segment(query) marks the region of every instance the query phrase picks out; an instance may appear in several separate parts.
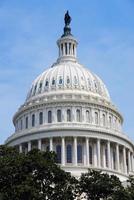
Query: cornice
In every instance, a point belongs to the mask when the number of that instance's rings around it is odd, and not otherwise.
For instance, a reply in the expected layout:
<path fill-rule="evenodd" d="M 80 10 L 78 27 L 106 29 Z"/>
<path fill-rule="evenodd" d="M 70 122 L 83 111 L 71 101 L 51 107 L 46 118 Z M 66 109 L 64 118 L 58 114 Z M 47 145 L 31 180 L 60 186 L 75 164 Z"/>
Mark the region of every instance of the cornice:
<path fill-rule="evenodd" d="M 7 144 L 19 138 L 29 136 L 27 135 L 32 135 L 41 132 L 47 133 L 45 132 L 67 131 L 78 131 L 77 134 L 79 131 L 88 132 L 86 131 L 94 133 L 93 135 L 94 139 L 96 137 L 95 133 L 97 133 L 101 134 L 101 136 L 105 141 L 105 138 L 103 138 L 103 134 L 109 136 L 107 135 L 112 136 L 119 139 L 124 140 L 132 146 L 134 150 L 134 144 L 132 142 L 125 134 L 117 132 L 118 131 L 113 131 L 99 127 L 95 126 L 93 127 L 89 126 L 91 127 L 82 124 L 82 126 L 79 126 L 81 125 L 77 123 L 76 122 L 74 126 L 72 123 L 67 126 L 67 124 L 63 123 L 59 123 L 61 124 L 54 124 L 53 126 L 49 125 L 45 127 L 44 126 L 40 127 L 33 128 L 28 130 L 17 133 L 15 133 L 7 139 L 5 143 Z M 78 135 L 79 137 L 79 134 Z"/>

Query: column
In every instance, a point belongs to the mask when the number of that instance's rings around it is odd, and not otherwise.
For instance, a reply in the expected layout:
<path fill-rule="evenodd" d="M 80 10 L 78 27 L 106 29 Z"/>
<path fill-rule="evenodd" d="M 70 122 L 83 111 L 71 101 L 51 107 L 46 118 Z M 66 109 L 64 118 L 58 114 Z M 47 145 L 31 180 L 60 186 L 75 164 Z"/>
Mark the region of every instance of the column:
<path fill-rule="evenodd" d="M 98 164 L 99 169 L 101 167 L 100 158 L 100 139 L 97 139 L 97 152 Z"/>
<path fill-rule="evenodd" d="M 59 49 L 59 58 L 61 55 L 61 45 L 58 45 Z"/>
<path fill-rule="evenodd" d="M 127 148 L 123 147 L 123 159 L 124 169 L 124 173 L 127 174 L 127 170 L 126 161 L 126 149 Z"/>
<path fill-rule="evenodd" d="M 74 165 L 77 166 L 77 138 L 75 136 L 74 141 Z"/>
<path fill-rule="evenodd" d="M 86 121 L 85 116 L 86 111 L 85 108 L 82 108 L 81 115 L 81 121 L 84 122 Z"/>
<path fill-rule="evenodd" d="M 47 120 L 48 116 L 48 113 L 46 108 L 44 109 L 43 110 L 43 124 L 48 122 L 48 118 Z"/>
<path fill-rule="evenodd" d="M 36 111 L 35 114 L 35 126 L 36 128 L 39 124 L 39 111 Z"/>
<path fill-rule="evenodd" d="M 53 138 L 50 138 L 49 143 L 50 141 L 50 151 L 53 151 Z"/>
<path fill-rule="evenodd" d="M 114 162 L 113 155 L 114 151 L 112 147 L 111 151 L 111 155 L 110 153 L 111 159 L 111 169 L 114 169 Z"/>
<path fill-rule="evenodd" d="M 89 165 L 89 138 L 86 138 L 86 159 L 87 163 L 86 163 L 88 167 Z"/>
<path fill-rule="evenodd" d="M 119 146 L 120 145 L 116 144 L 116 168 L 118 172 L 119 170 Z"/>
<path fill-rule="evenodd" d="M 132 171 L 134 171 L 134 161 L 133 152 L 132 155 Z"/>
<path fill-rule="evenodd" d="M 31 141 L 29 141 L 28 144 L 28 152 L 31 151 Z"/>
<path fill-rule="evenodd" d="M 22 144 L 20 144 L 19 147 L 19 153 L 22 153 Z"/>
<path fill-rule="evenodd" d="M 61 160 L 63 167 L 65 164 L 65 139 L 66 138 L 62 137 L 62 162 Z"/>
<path fill-rule="evenodd" d="M 63 122 L 67 121 L 67 115 L 65 107 L 62 107 L 61 111 L 62 121 Z"/>
<path fill-rule="evenodd" d="M 71 42 L 71 55 L 73 55 L 73 44 Z"/>
<path fill-rule="evenodd" d="M 131 170 L 131 161 L 130 154 L 130 150 L 128 150 L 128 172 L 132 171 Z"/>
<path fill-rule="evenodd" d="M 97 165 L 97 147 L 96 143 L 97 142 L 93 143 L 93 153 L 94 165 L 95 167 L 99 167 Z"/>
<path fill-rule="evenodd" d="M 105 147 L 106 149 L 105 144 L 103 144 L 103 168 L 106 168 L 106 162 L 105 149 Z"/>
<path fill-rule="evenodd" d="M 74 105 L 72 108 L 72 122 L 75 122 L 76 120 L 76 111 Z"/>
<path fill-rule="evenodd" d="M 131 171 L 133 171 L 134 169 L 133 157 L 133 153 L 131 151 Z"/>
<path fill-rule="evenodd" d="M 110 158 L 111 153 L 109 152 L 111 152 L 110 145 L 110 141 L 108 141 L 107 144 L 107 148 L 108 160 L 108 168 L 111 168 L 111 156 Z"/>
<path fill-rule="evenodd" d="M 55 116 L 56 111 L 55 108 L 53 108 L 51 109 L 52 113 L 52 122 L 55 123 L 56 121 L 56 114 Z"/>
<path fill-rule="evenodd" d="M 67 55 L 70 55 L 69 48 L 69 43 L 67 43 Z"/>
<path fill-rule="evenodd" d="M 63 43 L 63 56 L 65 56 L 65 43 Z"/>
<path fill-rule="evenodd" d="M 42 145 L 41 139 L 39 139 L 38 142 L 38 149 L 41 150 L 42 148 L 41 149 Z"/>
<path fill-rule="evenodd" d="M 77 55 L 75 43 L 74 45 L 74 54 L 75 58 Z"/>

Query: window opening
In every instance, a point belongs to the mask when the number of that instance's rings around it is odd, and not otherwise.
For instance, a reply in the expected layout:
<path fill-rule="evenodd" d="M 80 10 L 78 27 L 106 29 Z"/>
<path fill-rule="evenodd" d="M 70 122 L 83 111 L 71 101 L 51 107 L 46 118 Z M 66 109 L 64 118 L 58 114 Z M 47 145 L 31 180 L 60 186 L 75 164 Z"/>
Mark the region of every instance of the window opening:
<path fill-rule="evenodd" d="M 72 163 L 72 147 L 69 143 L 67 146 L 67 163 Z"/>
<path fill-rule="evenodd" d="M 48 111 L 48 123 L 52 123 L 52 112 L 50 111 Z"/>
<path fill-rule="evenodd" d="M 43 112 L 40 112 L 39 115 L 39 123 L 40 125 L 43 124 Z"/>

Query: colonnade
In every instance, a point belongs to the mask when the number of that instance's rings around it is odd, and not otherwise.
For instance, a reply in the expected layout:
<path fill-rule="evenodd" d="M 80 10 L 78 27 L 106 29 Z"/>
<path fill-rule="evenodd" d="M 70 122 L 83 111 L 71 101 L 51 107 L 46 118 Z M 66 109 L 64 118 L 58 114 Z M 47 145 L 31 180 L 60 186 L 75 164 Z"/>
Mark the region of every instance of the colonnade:
<path fill-rule="evenodd" d="M 121 131 L 121 121 L 119 117 L 114 113 L 108 112 L 110 111 L 104 112 L 103 110 L 99 109 L 95 109 L 91 107 L 80 107 L 82 106 L 70 107 L 61 106 L 58 108 L 54 107 L 50 109 L 51 108 L 46 108 L 41 110 L 37 110 L 28 114 L 26 114 L 22 115 L 19 119 L 16 119 L 15 126 L 16 132 L 22 131 L 22 130 L 34 128 L 34 127 L 45 126 L 49 125 L 50 123 L 55 124 L 64 123 L 72 123 L 73 126 L 73 123 L 83 123 L 87 125 L 99 126 L 105 128 L 109 128 L 113 130 L 120 131 Z"/>
<path fill-rule="evenodd" d="M 63 166 L 69 165 L 74 166 L 80 166 L 96 168 L 100 168 L 111 170 L 115 170 L 122 173 L 127 174 L 130 172 L 134 171 L 134 167 L 133 152 L 129 149 L 121 144 L 112 142 L 108 140 L 93 138 L 89 138 L 71 137 L 71 139 L 69 142 L 68 139 L 70 137 L 63 137 L 59 138 L 60 143 L 59 141 L 58 144 L 55 140 L 56 137 L 50 138 L 45 138 L 37 140 L 36 139 L 36 144 L 37 145 L 33 146 L 32 145 L 33 140 L 26 143 L 26 148 L 25 150 L 23 146 L 24 144 L 25 143 L 19 144 L 19 150 L 20 152 L 29 151 L 34 148 L 37 148 L 44 151 L 48 149 L 45 148 L 48 147 L 50 151 L 56 151 L 56 145 L 60 145 L 61 147 L 61 160 L 60 164 Z M 67 145 L 71 143 L 72 149 L 70 153 L 71 155 L 72 153 L 72 162 L 67 163 Z M 81 156 L 77 154 L 82 154 L 82 162 L 78 162 L 78 157 Z M 82 153 L 78 150 L 78 145 L 81 144 L 82 148 Z M 46 147 L 43 148 L 43 140 L 47 140 Z M 78 140 L 82 139 L 81 142 Z"/>

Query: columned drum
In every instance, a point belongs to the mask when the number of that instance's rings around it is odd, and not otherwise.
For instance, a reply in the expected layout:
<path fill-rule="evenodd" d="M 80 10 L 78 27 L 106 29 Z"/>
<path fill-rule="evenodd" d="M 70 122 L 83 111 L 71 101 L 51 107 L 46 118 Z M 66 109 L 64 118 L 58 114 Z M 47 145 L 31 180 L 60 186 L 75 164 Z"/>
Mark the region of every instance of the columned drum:
<path fill-rule="evenodd" d="M 134 145 L 122 131 L 123 118 L 116 107 L 113 104 L 110 98 L 107 88 L 100 78 L 82 65 L 78 63 L 77 56 L 77 42 L 71 33 L 71 29 L 70 26 L 65 24 L 64 32 L 60 39 L 57 42 L 59 50 L 59 56 L 57 60 L 50 68 L 46 70 L 34 80 L 24 103 L 18 110 L 13 117 L 13 121 L 15 128 L 15 132 L 7 139 L 5 143 L 10 146 L 14 146 L 21 152 L 26 153 L 32 149 L 37 148 L 43 151 L 55 151 L 57 154 L 57 163 L 64 169 L 70 172 L 78 178 L 82 172 L 87 172 L 88 168 L 101 170 L 110 174 L 115 174 L 123 181 L 127 179 L 129 175 L 134 173 Z"/>

